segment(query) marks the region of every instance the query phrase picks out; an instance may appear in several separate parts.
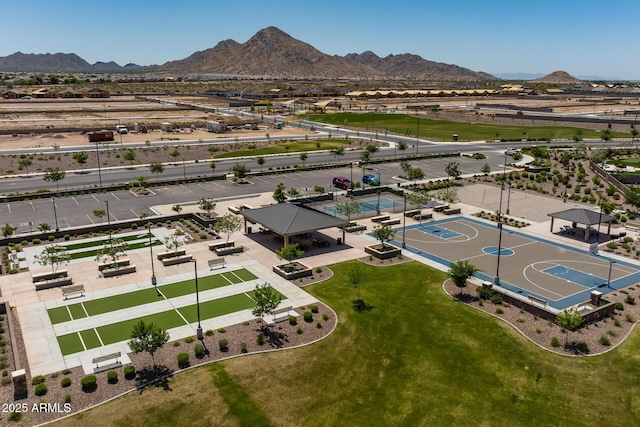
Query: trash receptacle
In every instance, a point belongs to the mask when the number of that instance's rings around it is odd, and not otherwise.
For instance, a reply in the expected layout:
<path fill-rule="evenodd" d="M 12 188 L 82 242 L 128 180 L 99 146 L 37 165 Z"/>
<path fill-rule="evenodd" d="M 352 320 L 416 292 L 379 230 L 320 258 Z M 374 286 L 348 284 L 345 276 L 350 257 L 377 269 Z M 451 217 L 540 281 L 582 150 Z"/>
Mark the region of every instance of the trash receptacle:
<path fill-rule="evenodd" d="M 453 134 L 453 141 L 456 142 L 458 141 L 458 134 Z"/>
<path fill-rule="evenodd" d="M 342 238 L 338 237 L 337 240 L 337 245 L 341 245 L 342 243 Z"/>

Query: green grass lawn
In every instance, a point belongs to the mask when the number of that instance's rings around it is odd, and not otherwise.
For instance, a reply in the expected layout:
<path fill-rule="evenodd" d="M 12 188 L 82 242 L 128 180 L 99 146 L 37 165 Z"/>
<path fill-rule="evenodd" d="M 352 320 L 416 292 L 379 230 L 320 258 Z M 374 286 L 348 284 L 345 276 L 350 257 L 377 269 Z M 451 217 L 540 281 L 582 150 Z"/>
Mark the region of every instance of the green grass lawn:
<path fill-rule="evenodd" d="M 98 337 L 94 329 L 88 329 L 90 330 L 79 331 L 86 348 L 89 349 L 100 347 L 102 346 Z"/>
<path fill-rule="evenodd" d="M 574 127 L 554 126 L 517 126 L 495 125 L 476 123 L 478 124 L 440 120 L 420 119 L 420 138 L 433 138 L 444 141 L 452 141 L 452 134 L 459 134 L 459 141 L 490 140 L 496 139 L 521 140 L 526 131 L 527 138 L 542 140 L 546 138 L 557 139 L 571 139 L 579 129 L 582 133 L 583 138 L 600 138 L 600 133 L 590 129 Z M 418 118 L 402 114 L 375 114 L 375 128 L 382 131 L 386 130 L 404 135 L 415 136 L 418 126 Z M 303 119 L 342 126 L 347 126 L 368 129 L 372 129 L 372 114 L 342 113 L 332 114 L 304 115 Z M 629 133 L 612 132 L 612 137 L 630 137 Z"/>
<path fill-rule="evenodd" d="M 201 319 L 211 318 L 232 313 L 241 310 L 253 308 L 256 304 L 244 294 L 238 294 L 224 298 L 200 303 L 200 309 Z M 193 323 L 197 322 L 197 307 L 195 304 L 190 306 L 177 309 L 185 318 L 189 323 Z"/>
<path fill-rule="evenodd" d="M 79 335 L 76 333 L 73 333 L 65 335 L 59 336 L 58 335 L 57 340 L 60 347 L 63 355 L 66 355 L 75 353 L 80 352 L 85 350 L 80 339 Z"/>
<path fill-rule="evenodd" d="M 66 307 L 53 308 L 48 310 L 51 323 L 55 324 L 86 317 L 86 312 L 91 316 L 164 300 L 158 296 L 154 288 L 149 288 L 137 291 L 91 300 L 69 305 L 69 309 L 74 319 L 70 318 Z M 236 270 L 207 276 L 199 277 L 198 282 L 199 291 L 204 291 L 256 279 L 255 275 L 245 269 Z M 195 293 L 195 279 L 169 284 L 158 287 L 167 298 L 173 298 L 189 294 Z M 83 309 L 81 304 L 85 305 Z"/>
<path fill-rule="evenodd" d="M 69 255 L 71 259 L 78 259 L 90 257 L 96 257 L 98 253 L 102 248 L 101 246 L 100 249 L 97 249 L 86 251 L 71 253 Z M 125 251 L 128 251 L 148 247 L 148 241 L 142 241 L 137 243 L 127 244 L 125 246 Z M 152 240 L 153 247 L 154 246 L 162 245 L 162 242 L 158 240 Z"/>
<path fill-rule="evenodd" d="M 342 139 L 327 139 L 325 140 L 301 141 L 290 141 L 270 146 L 253 149 L 232 151 L 218 154 L 213 156 L 213 158 L 222 158 L 248 156 L 261 156 L 273 154 L 280 154 L 319 150 L 330 150 L 349 143 L 349 141 Z M 269 166 L 265 163 L 267 167 Z"/>
<path fill-rule="evenodd" d="M 347 276 L 355 261 L 331 266 L 335 275 L 328 281 L 305 288 L 336 310 L 340 322 L 332 336 L 316 344 L 294 350 L 236 358 L 176 375 L 171 381 L 171 392 L 154 387 L 142 393 L 133 393 L 60 424 L 83 426 L 107 419 L 113 425 L 171 425 L 182 418 L 192 420 L 193 409 L 198 407 L 202 425 L 409 426 L 568 426 L 640 425 L 640 334 L 635 330 L 626 342 L 605 355 L 580 358 L 563 357 L 539 349 L 503 322 L 453 300 L 442 292 L 443 273 L 414 262 L 396 266 L 376 267 L 359 264 L 366 271 L 361 286 L 361 296 L 375 308 L 371 312 L 355 313 L 350 304 L 357 294 Z"/>

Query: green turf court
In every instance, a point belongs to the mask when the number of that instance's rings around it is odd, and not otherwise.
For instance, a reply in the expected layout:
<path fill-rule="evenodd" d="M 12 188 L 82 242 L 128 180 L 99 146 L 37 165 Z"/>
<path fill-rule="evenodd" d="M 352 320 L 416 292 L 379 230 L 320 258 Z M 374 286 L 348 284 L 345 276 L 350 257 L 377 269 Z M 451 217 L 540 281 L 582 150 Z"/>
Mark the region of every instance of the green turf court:
<path fill-rule="evenodd" d="M 194 304 L 173 310 L 169 310 L 154 314 L 105 325 L 96 328 L 59 336 L 57 338 L 62 354 L 67 355 L 93 348 L 128 340 L 133 326 L 141 320 L 154 323 L 161 328 L 169 329 L 197 322 L 197 306 Z M 215 300 L 200 303 L 200 309 L 201 319 L 207 319 L 247 309 L 253 308 L 255 304 L 249 293 L 242 293 Z M 82 345 L 83 340 L 85 345 Z"/>
<path fill-rule="evenodd" d="M 90 241 L 83 241 L 79 243 L 64 245 L 67 251 L 78 249 L 103 246 L 110 240 L 107 238 L 105 239 Z M 144 239 L 149 239 L 149 234 L 147 233 L 134 235 L 124 236 L 113 235 L 113 239 L 117 238 L 124 241 L 130 241 Z M 155 238 L 153 234 L 151 238 Z"/>
<path fill-rule="evenodd" d="M 164 300 L 156 294 L 154 287 L 141 290 L 83 302 L 47 310 L 52 324 L 56 324 L 86 317 L 87 315 L 92 316 Z M 199 291 L 204 291 L 257 279 L 258 278 L 246 269 L 226 272 L 198 278 Z M 167 299 L 195 293 L 195 280 L 188 280 L 158 287 Z"/>
<path fill-rule="evenodd" d="M 88 349 L 96 348 L 102 346 L 102 345 L 94 329 L 87 329 L 89 330 L 80 331 L 80 335 L 85 346 Z"/>

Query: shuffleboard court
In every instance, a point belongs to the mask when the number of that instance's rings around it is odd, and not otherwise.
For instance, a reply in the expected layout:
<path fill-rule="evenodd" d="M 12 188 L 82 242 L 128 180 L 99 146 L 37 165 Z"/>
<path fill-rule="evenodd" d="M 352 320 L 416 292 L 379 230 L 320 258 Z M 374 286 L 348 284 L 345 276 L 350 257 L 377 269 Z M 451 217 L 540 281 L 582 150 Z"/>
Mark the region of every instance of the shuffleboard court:
<path fill-rule="evenodd" d="M 429 223 L 410 226 L 405 228 L 404 238 L 407 250 L 447 266 L 458 260 L 466 260 L 481 270 L 476 276 L 484 280 L 493 282 L 498 275 L 501 286 L 526 297 L 531 296 L 543 301 L 555 308 L 562 309 L 588 300 L 591 291 L 597 290 L 605 294 L 640 281 L 640 266 L 631 262 L 618 260 L 611 262 L 607 257 L 590 255 L 587 250 L 582 250 L 526 234 L 526 230 L 522 231 L 504 227 L 501 242 L 497 225 L 489 224 L 471 218 L 455 217 Z M 395 243 L 401 245 L 404 229 L 396 228 Z M 498 271 L 498 249 L 500 245 L 500 262 Z"/>
<path fill-rule="evenodd" d="M 362 213 L 373 212 L 378 209 L 378 200 L 376 197 L 375 199 L 357 200 L 360 205 Z M 393 208 L 402 207 L 402 202 L 383 197 L 379 200 L 379 206 L 380 210 L 395 209 Z M 322 210 L 329 214 L 336 216 L 337 215 L 336 204 L 330 204 L 321 207 Z"/>

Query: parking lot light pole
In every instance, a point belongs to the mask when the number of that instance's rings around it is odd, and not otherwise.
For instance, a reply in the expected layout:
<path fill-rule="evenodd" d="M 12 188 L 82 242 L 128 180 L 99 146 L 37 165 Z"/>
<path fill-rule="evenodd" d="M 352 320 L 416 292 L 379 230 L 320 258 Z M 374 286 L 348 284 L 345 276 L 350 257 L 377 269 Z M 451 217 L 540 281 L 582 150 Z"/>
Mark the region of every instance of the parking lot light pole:
<path fill-rule="evenodd" d="M 377 198 L 377 203 L 376 208 L 378 217 L 380 214 L 380 195 L 381 189 L 380 191 L 381 183 L 380 176 L 380 172 L 377 173 L 378 177 L 378 181 Z"/>
<path fill-rule="evenodd" d="M 97 141 L 96 143 L 96 151 L 98 168 L 99 180 L 99 188 L 102 188 L 101 169 L 99 153 L 99 146 Z"/>
<path fill-rule="evenodd" d="M 203 340 L 203 333 L 201 325 L 200 313 L 199 296 L 198 280 L 197 267 L 197 259 L 191 259 L 194 264 L 195 281 L 196 291 L 196 299 L 197 313 L 198 325 L 196 331 L 196 335 L 198 340 Z"/>
<path fill-rule="evenodd" d="M 55 200 L 55 198 L 53 197 L 51 198 L 54 212 L 55 224 L 55 229 L 57 233 L 59 230 L 57 215 Z"/>
<path fill-rule="evenodd" d="M 406 193 L 403 192 L 404 201 L 403 208 L 403 223 L 402 242 L 402 248 L 406 248 L 405 234 L 406 224 Z"/>
<path fill-rule="evenodd" d="M 147 225 L 148 227 L 148 233 L 149 243 L 150 253 L 151 265 L 152 271 L 151 282 L 154 287 L 156 287 L 156 291 L 159 293 L 157 289 L 157 280 L 155 274 L 152 246 L 153 246 L 151 236 L 151 222 L 149 221 Z"/>

